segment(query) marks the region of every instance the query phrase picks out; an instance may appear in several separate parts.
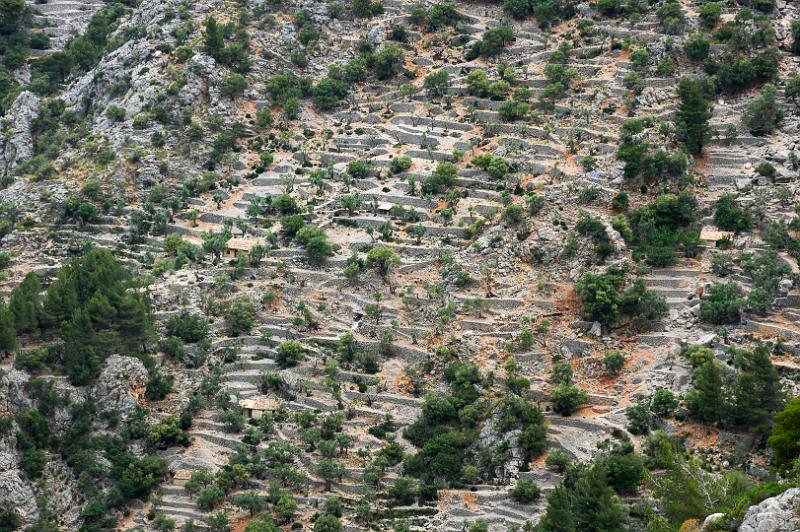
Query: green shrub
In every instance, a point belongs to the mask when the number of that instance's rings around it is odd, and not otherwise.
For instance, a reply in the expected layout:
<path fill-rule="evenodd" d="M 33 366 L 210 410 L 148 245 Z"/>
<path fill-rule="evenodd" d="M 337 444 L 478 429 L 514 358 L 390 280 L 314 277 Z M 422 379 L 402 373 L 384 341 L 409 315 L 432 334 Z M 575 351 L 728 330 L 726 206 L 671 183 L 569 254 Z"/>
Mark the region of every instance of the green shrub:
<path fill-rule="evenodd" d="M 421 186 L 424 193 L 429 194 L 440 192 L 455 185 L 458 174 L 458 169 L 455 164 L 445 161 L 439 162 L 433 174 L 426 178 Z"/>
<path fill-rule="evenodd" d="M 191 343 L 199 342 L 207 337 L 208 331 L 208 322 L 204 317 L 198 314 L 193 314 L 183 308 L 179 313 L 173 315 L 167 320 L 166 331 L 166 336 L 175 336 L 186 342 Z"/>
<path fill-rule="evenodd" d="M 249 333 L 253 326 L 255 315 L 255 307 L 251 299 L 246 296 L 238 296 L 228 307 L 225 316 L 225 323 L 228 334 L 232 336 L 236 336 Z"/>
<path fill-rule="evenodd" d="M 730 193 L 724 193 L 717 201 L 715 207 L 714 220 L 716 225 L 721 229 L 728 231 L 735 231 L 737 232 L 749 230 L 752 224 L 752 216 L 749 209 L 738 207 L 735 202 L 736 196 Z"/>
<path fill-rule="evenodd" d="M 220 91 L 222 95 L 231 98 L 235 98 L 242 95 L 246 89 L 248 85 L 246 78 L 240 74 L 234 73 L 225 77 L 222 81 L 220 87 Z"/>
<path fill-rule="evenodd" d="M 284 108 L 283 109 L 284 115 L 287 120 L 294 120 L 299 118 L 300 110 L 300 102 L 298 98 L 294 97 L 290 97 L 284 104 Z"/>
<path fill-rule="evenodd" d="M 800 54 L 800 20 L 796 20 L 791 22 L 792 46 L 792 52 L 796 54 Z"/>
<path fill-rule="evenodd" d="M 317 108 L 324 111 L 332 109 L 337 106 L 348 93 L 348 87 L 343 81 L 329 77 L 324 77 L 312 88 L 312 98 L 314 103 Z"/>
<path fill-rule="evenodd" d="M 679 403 L 671 391 L 665 388 L 657 388 L 652 397 L 650 407 L 653 413 L 660 416 L 669 416 L 678 407 Z"/>
<path fill-rule="evenodd" d="M 371 0 L 353 0 L 352 5 L 352 12 L 354 17 L 359 18 L 369 18 L 383 13 L 383 6 L 380 1 L 374 2 Z"/>
<path fill-rule="evenodd" d="M 403 155 L 404 156 L 397 156 L 391 160 L 389 169 L 392 174 L 397 174 L 406 171 L 410 169 L 412 165 L 412 161 L 411 157 Z"/>
<path fill-rule="evenodd" d="M 480 69 L 471 70 L 467 75 L 467 84 L 468 92 L 472 95 L 482 97 L 488 96 L 490 83 L 487 75 L 485 71 Z"/>
<path fill-rule="evenodd" d="M 619 351 L 611 351 L 604 356 L 603 361 L 603 365 L 607 372 L 615 375 L 619 373 L 623 368 L 625 363 L 625 358 L 623 354 Z"/>
<path fill-rule="evenodd" d="M 620 313 L 620 298 L 619 291 L 623 282 L 622 272 L 615 272 L 599 275 L 592 273 L 587 273 L 576 281 L 576 291 L 582 300 L 584 320 L 597 321 L 612 328 L 618 324 Z"/>
<path fill-rule="evenodd" d="M 294 340 L 287 340 L 278 346 L 275 353 L 275 360 L 279 367 L 286 368 L 295 366 L 305 358 L 306 350 L 300 343 Z"/>
<path fill-rule="evenodd" d="M 676 128 L 679 139 L 683 142 L 690 153 L 697 154 L 701 152 L 705 142 L 712 136 L 712 130 L 708 123 L 713 114 L 711 104 L 706 96 L 701 83 L 688 77 L 682 77 L 678 83 L 679 104 L 676 116 Z"/>
<path fill-rule="evenodd" d="M 424 80 L 423 86 L 430 97 L 440 97 L 446 94 L 449 84 L 449 72 L 445 69 L 441 69 L 437 71 L 429 73 Z"/>
<path fill-rule="evenodd" d="M 718 2 L 704 2 L 698 7 L 699 16 L 701 23 L 708 28 L 713 28 L 720 21 L 722 10 L 722 3 Z"/>
<path fill-rule="evenodd" d="M 644 282 L 641 279 L 634 282 L 632 286 L 624 292 L 620 300 L 619 308 L 622 313 L 631 317 L 634 325 L 641 327 L 645 327 L 651 322 L 661 318 L 667 311 L 667 305 L 664 297 L 647 288 Z"/>
<path fill-rule="evenodd" d="M 454 27 L 465 18 L 456 10 L 455 2 L 447 2 L 436 3 L 431 6 L 427 14 L 427 27 L 428 31 L 436 31 L 447 26 Z"/>
<path fill-rule="evenodd" d="M 531 107 L 527 102 L 521 102 L 509 100 L 500 104 L 497 111 L 501 120 L 505 122 L 513 122 L 525 119 L 528 115 L 530 113 Z"/>
<path fill-rule="evenodd" d="M 124 120 L 126 115 L 125 109 L 117 105 L 111 104 L 106 109 L 106 116 L 111 120 L 115 122 L 120 122 Z"/>
<path fill-rule="evenodd" d="M 588 392 L 585 391 L 573 384 L 559 384 L 549 393 L 548 398 L 551 403 L 554 411 L 564 416 L 568 416 L 588 401 Z"/>
<path fill-rule="evenodd" d="M 764 136 L 769 134 L 778 127 L 784 116 L 784 112 L 779 107 L 776 101 L 776 90 L 773 85 L 767 84 L 762 89 L 761 96 L 749 103 L 745 112 L 742 117 L 743 122 L 754 136 Z"/>
<path fill-rule="evenodd" d="M 691 36 L 684 45 L 684 50 L 688 58 L 694 61 L 704 61 L 709 57 L 710 44 L 707 38 L 702 34 L 697 33 Z"/>
<path fill-rule="evenodd" d="M 512 499 L 521 504 L 529 504 L 539 499 L 541 495 L 541 491 L 535 482 L 530 479 L 520 479 L 513 488 L 509 489 L 508 492 Z"/>
<path fill-rule="evenodd" d="M 375 76 L 380 80 L 386 80 L 392 78 L 400 73 L 404 65 L 405 58 L 402 49 L 396 45 L 393 44 L 382 47 L 371 59 L 371 67 Z"/>
<path fill-rule="evenodd" d="M 367 179 L 372 171 L 372 166 L 369 161 L 359 160 L 349 161 L 347 168 L 347 173 L 355 179 Z"/>
<path fill-rule="evenodd" d="M 775 417 L 776 423 L 768 440 L 769 447 L 773 450 L 774 463 L 784 471 L 800 456 L 800 398 L 794 398 L 787 402 L 783 409 Z"/>
<path fill-rule="evenodd" d="M 741 288 L 736 282 L 732 281 L 727 283 L 716 283 L 711 286 L 709 290 L 708 295 L 700 304 L 700 318 L 708 323 L 724 325 L 725 324 L 734 324 L 739 322 L 741 310 L 744 305 L 744 300 L 741 296 Z"/>
<path fill-rule="evenodd" d="M 558 449 L 556 449 L 548 453 L 545 462 L 547 466 L 555 469 L 559 472 L 564 472 L 572 462 L 571 458 L 565 451 Z"/>
<path fill-rule="evenodd" d="M 712 253 L 711 258 L 711 268 L 713 273 L 723 277 L 731 274 L 734 270 L 734 265 L 732 257 L 725 253 Z"/>
<path fill-rule="evenodd" d="M 512 27 L 506 23 L 499 26 L 488 29 L 484 32 L 481 40 L 474 44 L 468 51 L 466 56 L 467 60 L 471 60 L 481 56 L 493 56 L 498 54 L 509 44 L 514 40 L 514 33 Z"/>
<path fill-rule="evenodd" d="M 669 1 L 656 10 L 656 15 L 659 20 L 663 31 L 670 34 L 676 34 L 681 32 L 685 24 L 685 16 L 679 2 Z"/>

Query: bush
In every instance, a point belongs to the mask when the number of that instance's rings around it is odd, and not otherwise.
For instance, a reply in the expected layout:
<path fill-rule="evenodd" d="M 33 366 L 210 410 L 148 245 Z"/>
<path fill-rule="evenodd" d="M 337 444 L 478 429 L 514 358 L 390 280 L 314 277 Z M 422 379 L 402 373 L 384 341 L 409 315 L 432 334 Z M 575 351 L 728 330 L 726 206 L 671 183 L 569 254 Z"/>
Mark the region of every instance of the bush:
<path fill-rule="evenodd" d="M 800 54 L 800 20 L 796 20 L 791 22 L 791 31 L 793 40 L 792 43 L 792 52 L 796 54 Z"/>
<path fill-rule="evenodd" d="M 291 97 L 285 101 L 283 110 L 285 118 L 288 120 L 294 120 L 298 118 L 300 113 L 300 100 L 296 97 Z"/>
<path fill-rule="evenodd" d="M 573 384 L 559 384 L 550 392 L 548 398 L 552 404 L 553 410 L 558 413 L 564 416 L 568 416 L 588 401 L 588 392 L 585 391 Z"/>
<path fill-rule="evenodd" d="M 667 311 L 667 306 L 665 298 L 648 289 L 643 280 L 637 280 L 629 289 L 625 291 L 620 300 L 619 307 L 621 312 L 631 317 L 634 324 L 641 327 L 646 326 L 649 322 L 654 321 L 662 317 Z"/>
<path fill-rule="evenodd" d="M 313 237 L 306 243 L 305 248 L 308 257 L 311 262 L 315 264 L 321 264 L 328 257 L 333 255 L 333 248 L 325 235 L 318 235 Z"/>
<path fill-rule="evenodd" d="M 329 77 L 323 77 L 312 90 L 312 100 L 317 108 L 324 111 L 332 109 L 337 106 L 348 93 L 348 87 L 343 81 Z"/>
<path fill-rule="evenodd" d="M 712 130 L 708 123 L 713 114 L 711 104 L 705 94 L 702 83 L 691 78 L 683 77 L 678 82 L 678 98 L 680 98 L 675 124 L 678 136 L 685 145 L 689 153 L 697 154 L 703 151 L 703 146 L 711 136 Z"/>
<path fill-rule="evenodd" d="M 703 61 L 708 58 L 710 47 L 710 43 L 703 34 L 695 34 L 687 40 L 684 46 L 684 50 L 688 58 L 694 61 Z"/>
<path fill-rule="evenodd" d="M 126 110 L 119 106 L 112 104 L 106 108 L 106 116 L 111 120 L 115 122 L 120 122 L 124 120 L 126 115 Z"/>
<path fill-rule="evenodd" d="M 516 204 L 512 204 L 507 206 L 504 210 L 502 214 L 502 219 L 507 223 L 511 225 L 515 225 L 520 223 L 524 219 L 524 215 L 525 211 L 522 205 Z"/>
<path fill-rule="evenodd" d="M 223 79 L 220 87 L 220 91 L 222 95 L 233 99 L 243 94 L 248 85 L 246 78 L 240 74 L 235 73 L 227 76 Z"/>
<path fill-rule="evenodd" d="M 294 340 L 285 340 L 276 350 L 275 362 L 282 368 L 294 367 L 302 360 L 305 358 L 306 349 L 298 342 Z"/>
<path fill-rule="evenodd" d="M 768 440 L 769 447 L 773 450 L 773 459 L 776 465 L 785 471 L 800 455 L 800 398 L 792 398 L 784 407 L 782 411 L 775 416 L 776 423 Z"/>
<path fill-rule="evenodd" d="M 442 2 L 433 4 L 427 14 L 427 27 L 428 31 L 436 31 L 447 26 L 455 27 L 464 17 L 456 10 L 456 5 L 452 2 Z"/>
<path fill-rule="evenodd" d="M 440 97 L 446 94 L 449 84 L 449 72 L 445 69 L 441 69 L 436 72 L 429 73 L 424 80 L 423 86 L 430 97 Z"/>
<path fill-rule="evenodd" d="M 620 302 L 619 289 L 622 285 L 623 279 L 620 272 L 615 272 L 601 275 L 587 273 L 576 282 L 576 290 L 582 301 L 584 309 L 583 313 L 584 319 L 599 322 L 610 327 L 616 326 L 619 320 L 620 312 Z"/>
<path fill-rule="evenodd" d="M 47 349 L 42 348 L 33 348 L 18 352 L 14 364 L 14 368 L 25 370 L 32 374 L 35 374 L 45 369 L 49 357 Z M 0 306 L 0 312 L 2 312 L 2 306 Z M 2 349 L 2 345 L 0 345 L 0 349 Z"/>
<path fill-rule="evenodd" d="M 625 358 L 623 354 L 619 351 L 611 351 L 604 356 L 603 361 L 603 365 L 607 372 L 615 375 L 619 373 L 622 369 L 625 363 Z"/>
<path fill-rule="evenodd" d="M 390 172 L 393 174 L 397 174 L 406 171 L 410 169 L 412 165 L 412 161 L 411 157 L 403 155 L 404 156 L 398 156 L 392 159 L 389 166 Z"/>
<path fill-rule="evenodd" d="M 406 506 L 414 503 L 416 488 L 416 484 L 413 480 L 406 477 L 397 477 L 387 490 L 386 495 L 397 505 Z"/>
<path fill-rule="evenodd" d="M 655 415 L 664 416 L 669 416 L 678 406 L 678 401 L 670 390 L 663 388 L 657 388 L 651 399 L 650 408 Z"/>
<path fill-rule="evenodd" d="M 703 300 L 700 305 L 700 318 L 704 321 L 719 325 L 740 323 L 740 312 L 744 305 L 744 300 L 741 296 L 741 290 L 739 286 L 736 282 L 732 281 L 727 283 L 714 283 L 709 290 L 708 297 Z"/>
<path fill-rule="evenodd" d="M 514 40 L 514 33 L 512 27 L 506 23 L 499 26 L 485 30 L 481 40 L 473 45 L 467 53 L 466 59 L 471 60 L 481 56 L 491 56 L 499 54 L 506 46 Z"/>
<path fill-rule="evenodd" d="M 383 13 L 383 6 L 380 1 L 373 3 L 372 0 L 353 0 L 352 9 L 353 16 L 357 18 L 368 18 Z"/>
<path fill-rule="evenodd" d="M 212 510 L 221 504 L 225 499 L 225 493 L 220 487 L 211 487 L 199 492 L 196 503 L 199 508 L 206 511 Z"/>
<path fill-rule="evenodd" d="M 249 333 L 254 323 L 255 313 L 255 306 L 250 298 L 246 296 L 239 296 L 228 307 L 225 317 L 225 324 L 229 335 L 234 336 Z"/>
<path fill-rule="evenodd" d="M 530 479 L 520 479 L 513 488 L 511 488 L 508 492 L 512 499 L 521 504 L 529 504 L 539 499 L 541 495 L 541 491 L 535 482 Z"/>
<path fill-rule="evenodd" d="M 656 420 L 651 410 L 649 401 L 641 400 L 625 408 L 625 412 L 628 419 L 628 430 L 633 434 L 638 435 L 647 434 L 654 425 Z"/>
<path fill-rule="evenodd" d="M 447 188 L 451 187 L 455 184 L 458 174 L 458 169 L 454 163 L 443 161 L 438 163 L 436 168 L 432 175 L 425 179 L 422 185 L 422 189 L 424 193 L 429 194 L 440 192 Z"/>
<path fill-rule="evenodd" d="M 722 230 L 739 232 L 749 230 L 752 224 L 752 217 L 750 211 L 745 208 L 738 207 L 735 203 L 736 195 L 728 193 L 721 196 L 717 201 L 714 217 L 715 224 Z"/>
<path fill-rule="evenodd" d="M 188 310 L 184 309 L 177 314 L 171 316 L 168 320 L 166 326 L 166 335 L 177 337 L 186 342 L 191 343 L 199 342 L 207 337 L 208 331 L 208 322 L 204 317 L 198 314 L 191 314 Z"/>
<path fill-rule="evenodd" d="M 742 117 L 743 122 L 754 136 L 764 136 L 770 134 L 780 123 L 783 119 L 784 115 L 783 110 L 779 108 L 776 102 L 776 90 L 773 85 L 767 84 L 762 89 L 761 96 L 749 103 L 745 112 Z"/>
<path fill-rule="evenodd" d="M 372 69 L 375 76 L 380 80 L 385 80 L 390 79 L 400 73 L 404 65 L 405 58 L 402 49 L 398 46 L 393 44 L 385 46 L 372 57 Z"/>
<path fill-rule="evenodd" d="M 545 460 L 546 465 L 555 469 L 559 472 L 563 473 L 572 462 L 571 458 L 564 450 L 556 449 L 550 452 L 549 452 Z"/>
<path fill-rule="evenodd" d="M 698 7 L 700 22 L 707 28 L 712 28 L 720 21 L 722 10 L 722 3 L 718 2 L 705 2 Z"/>
<path fill-rule="evenodd" d="M 664 4 L 656 10 L 656 15 L 660 22 L 662 28 L 665 33 L 676 34 L 681 32 L 685 24 L 685 17 L 681 5 L 677 2 L 672 1 Z"/>
<path fill-rule="evenodd" d="M 730 255 L 723 253 L 712 253 L 711 258 L 711 268 L 713 273 L 723 277 L 731 274 L 734 270 L 734 262 Z"/>
<path fill-rule="evenodd" d="M 480 69 L 476 69 L 469 72 L 467 76 L 467 85 L 469 93 L 472 95 L 480 97 L 484 97 L 488 96 L 490 83 L 487 75 L 485 71 Z"/>
<path fill-rule="evenodd" d="M 528 114 L 530 113 L 531 107 L 527 102 L 523 102 L 508 100 L 501 103 L 497 110 L 498 113 L 501 120 L 505 122 L 513 122 L 525 119 Z"/>

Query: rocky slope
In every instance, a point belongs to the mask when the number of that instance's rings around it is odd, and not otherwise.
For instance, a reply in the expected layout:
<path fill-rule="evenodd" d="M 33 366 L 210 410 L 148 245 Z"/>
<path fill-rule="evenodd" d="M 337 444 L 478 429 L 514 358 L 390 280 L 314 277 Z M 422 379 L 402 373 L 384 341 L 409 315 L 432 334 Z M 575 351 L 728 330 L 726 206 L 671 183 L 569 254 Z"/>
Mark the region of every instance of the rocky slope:
<path fill-rule="evenodd" d="M 469 54 L 508 18 L 499 3 L 461 2 L 436 26 L 430 4 L 421 24 L 411 2 L 353 3 L 144 0 L 127 3 L 107 27 L 94 61 L 77 62 L 58 83 L 37 59 L 13 72 L 21 91 L 3 118 L 0 169 L 8 184 L 0 194 L 12 230 L 0 232 L 9 263 L 2 276 L 5 296 L 32 271 L 49 287 L 60 267 L 92 246 L 108 248 L 146 287 L 157 332 L 142 356 L 120 352 L 107 357 L 94 383 L 71 385 L 56 362 L 33 371 L 19 364 L 20 352 L 60 341 L 60 332 L 18 333 L 20 348 L 5 360 L 0 390 L 14 427 L 3 434 L 0 501 L 27 525 L 43 522 L 72 531 L 86 521 L 92 501 L 81 492 L 80 469 L 50 449 L 40 478 L 25 473 L 17 419 L 37 404 L 29 380 L 50 382 L 66 400 L 50 416 L 53 434 L 64 434 L 72 406 L 90 397 L 96 404 L 91 433 L 121 435 L 143 415 L 150 427 L 190 409 L 194 392 L 205 397 L 184 429 L 186 446 L 132 437 L 126 443 L 134 455 L 157 454 L 170 470 L 152 495 L 108 510 L 122 530 L 153 530 L 185 525 L 240 529 L 263 509 L 280 525 L 310 528 L 331 493 L 342 500 L 341 519 L 348 530 L 408 524 L 412 529 L 463 530 L 482 518 L 493 531 L 536 523 L 546 508 L 544 497 L 522 503 L 508 493 L 521 480 L 533 480 L 546 495 L 564 478 L 542 455 L 528 456 L 519 440 L 525 424 L 502 430 L 499 413 L 513 376 L 527 378 L 526 406 L 542 408 L 549 448 L 584 462 L 606 453 L 597 444 L 624 436 L 643 449 L 646 437 L 631 432 L 626 408 L 664 388 L 682 399 L 692 387 L 692 363 L 678 354 L 681 344 L 710 347 L 713 358 L 726 361 L 728 347 L 778 341 L 771 360 L 789 391 L 796 391 L 799 326 L 796 254 L 768 237 L 767 230 L 796 216 L 800 115 L 783 90 L 800 63 L 792 49 L 791 22 L 800 16 L 796 4 L 779 2 L 767 17 L 778 50 L 777 101 L 786 116 L 769 135 L 754 136 L 740 118 L 760 93 L 756 88 L 713 95 L 710 126 L 718 132 L 672 181 L 662 172 L 647 183 L 630 179 L 618 154 L 628 118 L 651 117 L 632 142 L 676 151 L 676 78 L 703 74 L 703 66 L 685 56 L 684 45 L 702 27 L 695 3 L 679 2 L 686 16 L 680 32 L 666 32 L 655 8 L 630 19 L 605 17 L 593 3 L 576 4 L 576 14 L 545 29 L 533 18 L 509 20 L 514 38 L 494 53 Z M 408 476 L 402 461 L 382 462 L 392 444 L 411 457 L 422 449 L 403 432 L 425 415 L 425 393 L 446 397 L 456 392 L 445 368 L 456 361 L 473 363 L 483 380 L 468 385 L 479 397 L 475 425 L 457 481 L 440 483 L 438 499 L 393 497 L 386 490 Z M 615 219 L 686 185 L 697 201 L 694 251 L 677 246 L 670 264 L 646 264 L 639 246 Z M 641 328 L 628 317 L 609 326 L 586 315 L 576 281 L 625 265 L 625 287 L 639 279 L 667 308 Z M 782 265 L 763 311 L 742 308 L 742 319 L 721 328 L 701 318 L 701 305 L 716 283 L 734 280 L 745 295 L 762 286 L 741 255 L 771 252 Z M 764 472 L 770 460 L 745 430 L 696 425 L 683 414 L 658 420 L 669 433 L 685 434 L 690 451 L 719 467 L 733 447 L 744 442 L 746 459 L 724 468 Z M 108 14 L 101 2 L 51 1 L 35 5 L 35 22 L 54 39 L 38 60 L 70 51 L 70 35 L 85 32 L 92 14 Z M 792 530 L 794 488 L 749 509 L 739 530 Z M 185 482 L 196 471 L 228 472 L 252 465 L 245 481 L 230 480 L 221 499 L 207 504 Z M 587 399 L 566 417 L 554 407 L 552 369 L 566 362 Z M 753 213 L 753 224 L 733 235 L 717 226 L 717 201 L 728 192 Z M 206 337 L 171 346 L 172 318 L 183 310 L 209 319 Z M 154 374 L 174 377 L 170 392 L 156 399 L 144 393 Z M 291 224 L 317 226 L 329 246 L 312 247 Z M 281 514 L 276 491 L 294 494 L 296 512 Z M 615 350 L 625 355 L 623 368 L 610 372 L 603 360 Z M 588 218 L 601 226 L 603 248 L 580 225 Z M 287 364 L 284 344 L 299 344 L 303 357 Z M 249 512 L 237 494 L 254 493 L 261 505 Z M 727 43 L 713 42 L 711 55 L 724 61 Z M 724 7 L 721 22 L 734 21 L 738 6 Z M 630 208 L 614 206 L 620 189 L 626 191 Z M 208 37 L 218 21 L 222 50 Z M 318 444 L 326 435 L 338 442 L 333 452 Z M 345 87 L 325 90 L 338 71 Z M 727 268 L 718 267 L 718 253 L 731 258 Z M 565 76 L 562 89 L 553 95 L 557 75 Z M 369 251 L 386 250 L 386 263 Z M 100 489 L 109 500 L 113 481 Z"/>

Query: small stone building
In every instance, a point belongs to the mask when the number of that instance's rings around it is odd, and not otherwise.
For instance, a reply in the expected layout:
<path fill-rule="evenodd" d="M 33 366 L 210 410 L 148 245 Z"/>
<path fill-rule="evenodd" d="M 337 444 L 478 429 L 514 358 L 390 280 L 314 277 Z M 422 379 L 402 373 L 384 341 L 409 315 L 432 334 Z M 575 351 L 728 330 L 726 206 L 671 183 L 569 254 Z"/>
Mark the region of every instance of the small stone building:
<path fill-rule="evenodd" d="M 249 254 L 252 249 L 259 242 L 255 239 L 241 238 L 231 238 L 226 244 L 223 254 L 224 258 L 235 258 L 238 252 L 242 251 Z"/>
<path fill-rule="evenodd" d="M 277 405 L 275 401 L 267 397 L 261 397 L 257 398 L 240 399 L 239 404 L 243 410 L 243 414 L 246 419 L 260 419 L 264 412 L 268 411 L 272 411 L 276 409 Z"/>
<path fill-rule="evenodd" d="M 176 470 L 172 478 L 172 483 L 177 486 L 183 486 L 190 480 L 192 475 L 192 471 L 188 470 Z"/>

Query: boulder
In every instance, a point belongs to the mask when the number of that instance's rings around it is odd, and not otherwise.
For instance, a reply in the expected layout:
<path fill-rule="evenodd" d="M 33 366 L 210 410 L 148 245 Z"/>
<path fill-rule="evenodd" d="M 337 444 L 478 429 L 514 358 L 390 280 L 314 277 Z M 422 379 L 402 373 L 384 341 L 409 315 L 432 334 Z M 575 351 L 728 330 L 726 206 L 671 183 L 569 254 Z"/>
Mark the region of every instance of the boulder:
<path fill-rule="evenodd" d="M 148 373 L 142 362 L 136 358 L 113 355 L 106 359 L 104 366 L 91 394 L 95 399 L 101 413 L 116 413 L 123 423 L 130 419 L 139 405 L 145 391 Z"/>
<path fill-rule="evenodd" d="M 26 524 L 34 522 L 39 518 L 39 512 L 36 501 L 36 497 L 30 484 L 24 480 L 17 461 L 16 452 L 11 448 L 4 445 L 0 448 L 0 505 L 13 508 Z"/>
<path fill-rule="evenodd" d="M 11 174 L 15 166 L 33 156 L 33 140 L 31 130 L 33 120 L 38 117 L 40 110 L 40 100 L 36 95 L 25 90 L 19 95 L 11 106 L 5 118 L 9 125 L 7 130 L 0 132 L 0 175 L 6 176 Z"/>
<path fill-rule="evenodd" d="M 739 532 L 792 532 L 800 530 L 800 488 L 792 488 L 777 496 L 766 499 L 759 504 L 750 507 L 742 523 L 738 529 Z"/>

